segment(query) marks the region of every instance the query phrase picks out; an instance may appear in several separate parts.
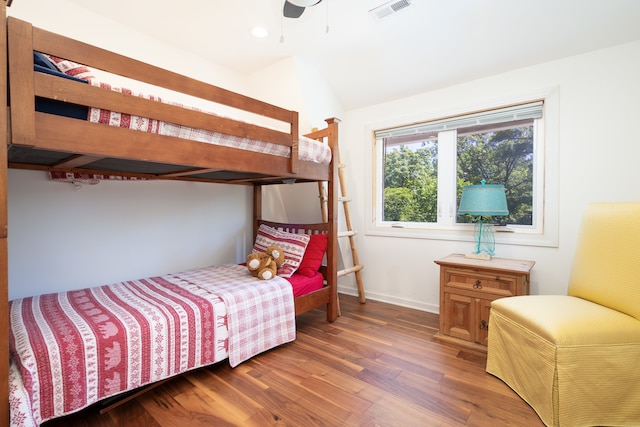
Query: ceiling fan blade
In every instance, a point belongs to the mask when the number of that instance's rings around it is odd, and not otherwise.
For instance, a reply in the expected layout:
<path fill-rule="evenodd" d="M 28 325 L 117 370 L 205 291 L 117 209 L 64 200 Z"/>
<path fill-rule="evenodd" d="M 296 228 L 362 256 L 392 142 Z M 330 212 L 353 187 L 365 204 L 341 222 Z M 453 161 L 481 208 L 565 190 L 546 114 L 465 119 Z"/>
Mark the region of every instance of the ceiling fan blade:
<path fill-rule="evenodd" d="M 293 4 L 291 3 L 287 0 L 285 0 L 285 2 L 283 8 L 283 15 L 288 18 L 298 18 L 301 16 L 305 9 L 305 7 L 301 7 Z"/>

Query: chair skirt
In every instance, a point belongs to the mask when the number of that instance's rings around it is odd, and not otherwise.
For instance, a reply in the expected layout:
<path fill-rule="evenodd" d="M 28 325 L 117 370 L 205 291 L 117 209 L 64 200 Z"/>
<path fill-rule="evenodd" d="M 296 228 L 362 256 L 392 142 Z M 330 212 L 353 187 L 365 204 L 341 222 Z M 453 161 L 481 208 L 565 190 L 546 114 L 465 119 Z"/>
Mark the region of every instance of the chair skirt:
<path fill-rule="evenodd" d="M 503 380 L 534 409 L 546 426 L 640 426 L 640 321 L 630 316 L 577 297 L 556 295 L 505 297 L 492 303 L 489 325 L 487 372 Z"/>

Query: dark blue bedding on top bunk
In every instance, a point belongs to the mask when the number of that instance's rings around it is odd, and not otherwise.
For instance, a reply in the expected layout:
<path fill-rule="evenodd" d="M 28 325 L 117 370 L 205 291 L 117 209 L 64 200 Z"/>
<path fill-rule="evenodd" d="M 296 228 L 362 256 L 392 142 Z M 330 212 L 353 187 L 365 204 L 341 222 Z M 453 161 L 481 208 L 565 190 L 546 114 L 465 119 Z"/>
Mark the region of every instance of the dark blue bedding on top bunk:
<path fill-rule="evenodd" d="M 87 120 L 88 112 L 88 107 L 40 97 L 36 97 L 35 102 L 36 111 L 79 119 Z M 34 52 L 34 71 L 48 74 L 87 84 L 88 82 L 84 80 L 69 76 L 59 71 L 48 59 L 38 52 Z"/>

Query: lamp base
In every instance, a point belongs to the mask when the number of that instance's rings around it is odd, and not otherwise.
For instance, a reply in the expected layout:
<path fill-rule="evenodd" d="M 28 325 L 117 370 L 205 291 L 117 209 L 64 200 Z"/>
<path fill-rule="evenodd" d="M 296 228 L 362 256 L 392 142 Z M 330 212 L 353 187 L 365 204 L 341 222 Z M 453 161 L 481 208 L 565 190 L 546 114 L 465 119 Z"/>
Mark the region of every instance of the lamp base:
<path fill-rule="evenodd" d="M 465 258 L 471 259 L 486 260 L 491 260 L 492 256 L 490 254 L 486 253 L 467 253 L 469 254 L 465 254 Z"/>

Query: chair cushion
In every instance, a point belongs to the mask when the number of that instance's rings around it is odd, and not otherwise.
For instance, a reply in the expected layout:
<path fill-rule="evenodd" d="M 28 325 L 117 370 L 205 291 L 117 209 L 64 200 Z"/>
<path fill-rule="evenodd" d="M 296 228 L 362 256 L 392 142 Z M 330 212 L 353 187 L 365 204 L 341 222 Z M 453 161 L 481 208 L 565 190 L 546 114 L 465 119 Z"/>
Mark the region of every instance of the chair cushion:
<path fill-rule="evenodd" d="M 640 420 L 640 340 L 640 321 L 630 316 L 577 297 L 551 295 L 547 296 L 519 296 L 500 299 L 492 302 L 489 320 L 488 352 L 486 371 L 501 379 L 530 404 L 547 426 L 640 426 Z"/>
<path fill-rule="evenodd" d="M 631 316 L 586 300 L 577 297 L 558 295 L 533 295 L 498 299 L 492 302 L 491 308 L 492 312 L 498 312 L 542 338 L 557 346 L 574 346 L 640 343 L 640 321 Z"/>

